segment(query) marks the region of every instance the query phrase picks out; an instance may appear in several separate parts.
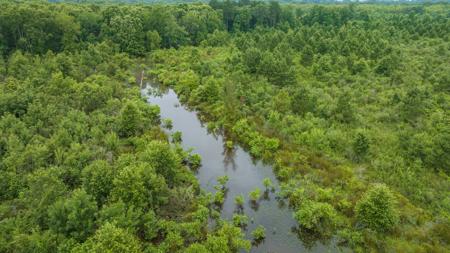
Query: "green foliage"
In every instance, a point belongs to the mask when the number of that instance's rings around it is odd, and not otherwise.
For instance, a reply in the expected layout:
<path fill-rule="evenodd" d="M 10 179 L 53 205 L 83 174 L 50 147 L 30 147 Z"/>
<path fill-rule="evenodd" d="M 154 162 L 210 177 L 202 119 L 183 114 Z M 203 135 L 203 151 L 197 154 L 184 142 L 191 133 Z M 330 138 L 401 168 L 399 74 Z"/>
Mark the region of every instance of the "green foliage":
<path fill-rule="evenodd" d="M 158 51 L 148 59 L 156 68 L 153 72 L 163 84 L 173 87 L 182 100 L 205 116 L 209 129 L 223 131 L 228 139 L 238 142 L 255 158 L 260 158 L 273 165 L 277 178 L 281 180 L 282 195 L 297 212 L 302 208 L 305 215 L 318 222 L 308 222 L 309 232 L 319 232 L 328 236 L 340 230 L 343 242 L 356 250 L 397 250 L 407 241 L 412 245 L 419 241 L 423 245 L 427 239 L 418 238 L 419 231 L 427 230 L 424 220 L 433 223 L 438 217 L 422 213 L 437 214 L 448 213 L 447 197 L 447 156 L 448 95 L 445 91 L 449 59 L 445 16 L 448 11 L 447 5 L 412 6 L 388 5 L 282 5 L 278 7 L 267 3 L 227 2 L 212 1 L 209 6 L 221 13 L 228 37 L 222 31 L 208 37 L 200 46 Z M 394 233 L 382 232 L 387 240 L 378 240 L 376 235 L 368 230 L 360 231 L 361 225 L 354 212 L 357 201 L 373 182 L 385 182 L 402 201 L 399 211 L 406 222 L 400 223 Z M 440 249 L 440 239 L 434 237 L 431 244 Z M 217 42 L 218 36 L 223 36 L 225 43 Z M 317 210 L 317 217 L 313 215 L 309 210 Z"/>
<path fill-rule="evenodd" d="M 221 176 L 217 178 L 217 180 L 219 184 L 222 188 L 222 189 L 226 188 L 226 185 L 229 180 L 229 177 L 226 175 L 222 176 Z"/>
<path fill-rule="evenodd" d="M 171 186 L 176 182 L 176 175 L 179 168 L 180 160 L 176 153 L 172 150 L 169 144 L 158 141 L 152 141 L 147 145 L 145 149 L 140 155 L 140 159 L 144 162 L 151 164 L 152 168 L 160 175 L 164 176 L 166 182 Z"/>
<path fill-rule="evenodd" d="M 362 249 L 363 241 L 364 241 L 362 233 L 358 231 L 354 231 L 346 229 L 338 231 L 338 235 L 341 241 L 347 244 L 356 250 L 362 251 Z"/>
<path fill-rule="evenodd" d="M 254 202 L 259 200 L 261 196 L 261 190 L 259 188 L 255 188 L 253 191 L 249 192 L 248 197 L 249 195 L 250 200 L 254 201 Z"/>
<path fill-rule="evenodd" d="M 142 249 L 138 241 L 134 236 L 130 234 L 125 230 L 116 227 L 109 223 L 107 223 L 99 229 L 95 234 L 85 242 L 79 246 L 75 247 L 72 252 L 76 253 L 93 252 L 97 253 L 104 252 L 116 253 L 125 252 L 135 253 L 142 252 Z"/>
<path fill-rule="evenodd" d="M 193 243 L 187 248 L 185 252 L 188 253 L 209 253 L 210 251 L 204 245 L 196 243 Z"/>
<path fill-rule="evenodd" d="M 137 165 L 131 165 L 121 169 L 113 180 L 112 199 L 122 201 L 127 205 L 133 205 L 140 208 L 151 208 L 159 205 L 165 202 L 167 197 L 167 186 L 163 177 L 157 174 L 153 168 L 145 164 L 141 164 Z"/>
<path fill-rule="evenodd" d="M 398 222 L 398 212 L 396 206 L 395 199 L 393 195 L 387 186 L 383 185 L 374 185 L 368 190 L 358 202 L 355 207 L 355 211 L 359 222 L 366 227 L 381 233 L 386 232 L 392 229 Z"/>
<path fill-rule="evenodd" d="M 297 221 L 301 227 L 323 234 L 330 234 L 337 225 L 338 221 L 338 216 L 336 210 L 330 204 L 326 203 L 310 201 L 305 201 L 300 207 L 294 214 L 294 217 Z"/>
<path fill-rule="evenodd" d="M 0 79 L 0 197 L 0 252 L 141 252 L 148 249 L 184 250 L 193 242 L 206 245 L 208 236 L 216 236 L 220 228 L 211 230 L 207 229 L 210 210 L 204 206 L 210 202 L 200 197 L 197 182 L 193 174 L 184 164 L 183 159 L 189 159 L 188 165 L 199 167 L 202 159 L 166 142 L 167 137 L 160 127 L 159 107 L 149 105 L 142 100 L 138 89 L 125 81 L 132 75 L 131 69 L 135 66 L 126 54 L 119 53 L 115 45 L 109 43 L 89 44 L 85 50 L 82 42 L 79 49 L 72 48 L 61 53 L 33 54 L 37 48 L 29 47 L 26 53 L 14 52 L 6 62 L 6 71 Z M 103 22 L 88 13 L 101 10 L 78 6 L 65 6 L 75 14 L 84 13 L 86 17 L 76 19 L 84 24 L 82 35 L 84 39 L 94 42 L 93 36 L 99 36 L 100 27 L 92 22 Z M 234 251 L 249 246 L 242 233 L 229 231 L 224 241 L 230 241 Z M 47 14 L 46 5 L 38 5 L 34 7 Z M 3 21 L 5 9 L 0 9 L 0 16 Z M 101 15 L 107 16 L 115 12 L 104 11 Z M 19 8 L 28 9 L 28 4 L 22 3 Z M 156 239 L 162 243 L 153 244 Z"/>
<path fill-rule="evenodd" d="M 268 190 L 269 190 L 273 188 L 273 184 L 270 178 L 264 178 L 263 180 L 263 184 L 267 191 Z"/>
<path fill-rule="evenodd" d="M 249 251 L 251 245 L 249 241 L 241 239 L 243 235 L 241 229 L 233 226 L 227 223 L 225 223 L 217 232 L 214 236 L 208 236 L 208 237 L 205 243 L 206 247 L 212 252 L 225 253 L 229 252 L 233 252 L 241 250 Z"/>
<path fill-rule="evenodd" d="M 161 38 L 158 32 L 156 31 L 148 31 L 146 34 L 145 40 L 146 46 L 147 51 L 150 51 L 155 50 L 160 48 L 161 42 Z"/>
<path fill-rule="evenodd" d="M 236 196 L 234 201 L 235 203 L 238 207 L 242 207 L 245 201 L 244 196 L 241 194 Z"/>
<path fill-rule="evenodd" d="M 116 151 L 120 143 L 118 142 L 120 141 L 116 133 L 115 132 L 111 132 L 107 134 L 106 133 L 105 140 L 105 144 L 108 150 L 112 151 Z"/>
<path fill-rule="evenodd" d="M 366 156 L 369 149 L 369 141 L 366 136 L 362 133 L 358 133 L 353 144 L 353 150 L 358 160 L 360 160 L 364 158 Z"/>
<path fill-rule="evenodd" d="M 213 203 L 215 203 L 215 204 L 220 206 L 221 205 L 222 205 L 225 199 L 225 195 L 224 192 L 219 190 L 219 191 L 216 192 L 213 197 Z"/>
<path fill-rule="evenodd" d="M 129 137 L 137 134 L 141 131 L 142 127 L 141 124 L 141 115 L 139 110 L 137 106 L 134 102 L 130 101 L 128 101 L 123 107 L 120 113 L 120 114 L 118 122 L 118 130 L 121 136 L 124 137 Z"/>
<path fill-rule="evenodd" d="M 182 133 L 179 131 L 177 131 L 173 133 L 172 136 L 172 142 L 175 143 L 181 143 L 182 141 Z"/>
<path fill-rule="evenodd" d="M 105 203 L 107 199 L 112 188 L 112 183 L 115 176 L 114 170 L 106 161 L 100 160 L 91 164 L 83 169 L 82 174 L 82 184 L 87 193 L 91 195 L 95 198 L 97 202 L 100 206 Z"/>
<path fill-rule="evenodd" d="M 304 5 L 241 1 L 213 1 L 209 4 L 151 5 L 84 4 L 48 3 L 44 1 L 1 1 L 0 13 L 0 252 L 235 252 L 251 248 L 240 229 L 222 222 L 214 229 L 207 228 L 209 216 L 219 219 L 220 213 L 205 207 L 212 202 L 223 203 L 225 196 L 225 182 L 213 197 L 199 195 L 198 184 L 186 164 L 195 170 L 201 163 L 200 157 L 180 150 L 179 146 L 166 143 L 167 137 L 160 127 L 159 107 L 145 104 L 135 86 L 134 70 L 143 68 L 134 62 L 148 64 L 153 78 L 174 88 L 181 100 L 198 111 L 215 133 L 221 132 L 248 150 L 252 156 L 273 164 L 277 178 L 281 180 L 281 195 L 288 199 L 302 229 L 331 236 L 336 230 L 340 242 L 356 251 L 386 251 L 446 252 L 448 247 L 448 174 L 450 166 L 449 94 L 448 4 L 378 5 L 374 4 Z M 253 191 L 249 197 L 255 201 L 260 198 L 261 192 Z M 385 182 L 388 186 L 369 187 L 373 182 Z M 147 59 L 131 59 L 129 56 L 149 55 Z M 235 200 L 238 205 L 245 201 L 242 195 Z M 233 142 L 225 145 L 232 151 Z"/>
<path fill-rule="evenodd" d="M 266 235 L 266 231 L 264 227 L 261 225 L 258 226 L 258 227 L 254 229 L 251 233 L 253 237 L 254 240 L 257 241 L 265 239 Z"/>
<path fill-rule="evenodd" d="M 241 227 L 245 227 L 248 223 L 248 217 L 245 215 L 238 214 L 234 214 L 232 218 L 232 219 L 234 226 Z"/>
<path fill-rule="evenodd" d="M 105 206 L 100 210 L 97 222 L 100 226 L 109 223 L 114 224 L 116 227 L 124 229 L 135 234 L 137 233 L 144 237 L 145 239 L 150 240 L 155 238 L 160 228 L 160 224 L 157 215 L 152 211 L 146 212 L 146 213 L 137 208 L 133 206 L 126 206 L 122 201 L 118 201 Z"/>
<path fill-rule="evenodd" d="M 198 170 L 200 168 L 201 164 L 201 156 L 197 154 L 193 154 L 189 156 L 189 163 L 190 167 L 194 170 Z"/>
<path fill-rule="evenodd" d="M 162 126 L 163 124 L 163 127 L 169 130 L 171 130 L 173 126 L 173 121 L 171 119 L 167 118 L 168 119 L 163 119 Z"/>
<path fill-rule="evenodd" d="M 95 214 L 97 211 L 97 204 L 93 198 L 83 190 L 75 190 L 69 198 L 60 200 L 50 207 L 48 211 L 49 219 L 49 225 L 50 229 L 56 232 L 75 239 L 81 241 L 85 240 L 94 230 L 94 224 Z"/>
<path fill-rule="evenodd" d="M 144 34 L 142 24 L 139 18 L 135 16 L 135 13 L 128 14 L 124 14 L 114 16 L 101 28 L 106 36 L 107 33 L 111 40 L 119 45 L 121 51 L 129 53 L 135 55 L 142 55 L 144 51 Z"/>
<path fill-rule="evenodd" d="M 23 191 L 25 192 L 22 197 L 29 206 L 32 207 L 31 211 L 31 215 L 38 224 L 45 226 L 48 222 L 48 208 L 60 198 L 64 196 L 67 192 L 67 187 L 64 183 L 58 176 L 60 174 L 59 171 L 53 168 L 51 168 L 46 170 L 42 169 L 36 171 L 32 173 L 27 176 L 27 181 L 28 189 Z M 17 182 L 16 180 L 13 180 L 13 184 Z M 60 203 L 61 206 L 64 203 Z"/>

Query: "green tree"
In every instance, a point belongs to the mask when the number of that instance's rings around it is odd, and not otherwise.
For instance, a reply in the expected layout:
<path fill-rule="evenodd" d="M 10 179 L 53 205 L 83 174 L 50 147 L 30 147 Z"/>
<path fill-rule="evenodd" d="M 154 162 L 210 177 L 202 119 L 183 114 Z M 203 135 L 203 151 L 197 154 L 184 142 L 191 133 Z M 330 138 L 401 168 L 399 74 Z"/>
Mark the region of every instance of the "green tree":
<path fill-rule="evenodd" d="M 134 253 L 139 253 L 143 251 L 137 239 L 133 235 L 129 234 L 126 230 L 116 227 L 110 223 L 106 223 L 106 224 L 96 231 L 95 235 L 79 246 L 75 247 L 72 253 L 102 253 L 106 252 L 111 253 L 121 253 L 125 252 Z"/>
<path fill-rule="evenodd" d="M 31 174 L 27 176 L 27 180 L 28 189 L 24 191 L 23 197 L 25 202 L 30 206 L 31 210 L 32 217 L 36 223 L 44 227 L 48 224 L 48 210 L 50 206 L 54 204 L 57 199 L 63 196 L 67 193 L 67 187 L 62 180 L 58 177 L 61 173 L 55 168 L 51 168 L 49 169 L 42 169 L 38 170 Z"/>
<path fill-rule="evenodd" d="M 130 137 L 139 133 L 141 129 L 141 115 L 139 110 L 136 104 L 132 101 L 127 101 L 129 102 L 126 102 L 121 111 L 118 120 L 118 130 L 120 135 L 124 137 Z"/>
<path fill-rule="evenodd" d="M 235 227 L 225 222 L 222 227 L 213 235 L 209 235 L 207 239 L 205 244 L 206 248 L 210 250 L 210 252 L 224 253 L 233 252 L 240 250 L 240 249 L 248 251 L 251 246 L 250 242 L 244 239 L 243 238 L 243 234 L 240 228 Z"/>
<path fill-rule="evenodd" d="M 145 40 L 146 46 L 147 51 L 152 51 L 160 48 L 161 44 L 161 38 L 158 32 L 156 31 L 148 31 L 146 34 Z"/>
<path fill-rule="evenodd" d="M 145 47 L 144 44 L 144 38 L 145 36 L 142 25 L 142 21 L 136 15 L 130 14 L 124 15 L 117 15 L 111 18 L 108 26 L 106 23 L 102 29 L 106 31 L 105 32 L 111 39 L 111 40 L 119 45 L 121 51 L 129 53 L 133 55 L 143 55 Z"/>
<path fill-rule="evenodd" d="M 194 243 L 190 245 L 187 247 L 185 252 L 188 253 L 210 253 L 210 251 L 203 245 L 198 243 Z"/>
<path fill-rule="evenodd" d="M 324 234 L 331 234 L 333 230 L 337 224 L 337 219 L 338 219 L 336 210 L 330 204 L 326 203 L 311 201 L 306 201 L 300 205 L 300 208 L 294 213 L 294 217 L 297 221 L 301 227 Z"/>
<path fill-rule="evenodd" d="M 112 188 L 112 183 L 115 175 L 114 170 L 107 162 L 102 160 L 98 160 L 83 169 L 82 174 L 82 184 L 85 191 L 94 197 L 99 205 L 99 206 L 103 205 L 106 201 Z"/>
<path fill-rule="evenodd" d="M 356 138 L 353 143 L 353 150 L 356 156 L 357 160 L 359 160 L 363 159 L 366 155 L 369 149 L 369 141 L 365 134 L 364 134 L 360 132 L 360 133 L 357 134 Z"/>
<path fill-rule="evenodd" d="M 167 201 L 168 190 L 166 184 L 165 179 L 157 174 L 150 164 L 140 163 L 142 164 L 128 166 L 120 170 L 113 181 L 113 188 L 111 194 L 112 199 L 116 201 L 121 200 L 128 205 L 133 205 L 137 207 L 145 209 L 157 207 Z"/>
<path fill-rule="evenodd" d="M 310 45 L 306 45 L 303 49 L 301 55 L 301 63 L 305 66 L 310 66 L 313 62 L 314 57 L 314 53 L 312 47 Z"/>
<path fill-rule="evenodd" d="M 94 228 L 95 215 L 97 211 L 97 204 L 93 198 L 83 190 L 76 189 L 68 199 L 62 199 L 58 201 L 48 210 L 49 220 L 49 227 L 54 231 L 71 237 L 82 242 L 84 240 L 93 232 Z"/>
<path fill-rule="evenodd" d="M 164 177 L 166 182 L 171 186 L 175 183 L 178 170 L 180 166 L 180 160 L 176 153 L 171 149 L 169 144 L 158 141 L 151 141 L 146 147 L 144 151 L 139 154 L 139 159 L 144 162 L 149 164 L 156 172 Z"/>
<path fill-rule="evenodd" d="M 353 106 L 350 101 L 349 98 L 350 96 L 348 92 L 343 93 L 345 94 L 340 95 L 337 101 L 336 108 L 334 114 L 335 119 L 343 123 L 349 123 L 353 121 L 354 119 L 354 115 L 355 115 Z"/>
<path fill-rule="evenodd" d="M 355 209 L 356 214 L 358 221 L 366 227 L 381 233 L 386 232 L 392 229 L 398 222 L 398 212 L 396 206 L 395 199 L 392 193 L 389 188 L 385 185 L 381 184 L 376 184 L 369 189 L 356 204 Z"/>
<path fill-rule="evenodd" d="M 203 18 L 199 13 L 192 11 L 191 11 L 184 15 L 181 19 L 181 23 L 187 32 L 191 40 L 192 44 L 197 45 L 203 40 L 206 39 L 207 32 L 207 28 L 206 26 L 207 24 Z"/>

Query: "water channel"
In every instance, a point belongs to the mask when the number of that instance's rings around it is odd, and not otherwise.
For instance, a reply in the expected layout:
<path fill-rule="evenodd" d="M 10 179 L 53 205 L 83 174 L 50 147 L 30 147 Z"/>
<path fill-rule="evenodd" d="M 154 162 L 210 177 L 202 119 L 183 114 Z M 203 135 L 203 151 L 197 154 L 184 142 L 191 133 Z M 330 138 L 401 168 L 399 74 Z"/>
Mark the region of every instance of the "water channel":
<path fill-rule="evenodd" d="M 217 177 L 226 175 L 230 178 L 227 184 L 228 190 L 221 214 L 222 218 L 230 220 L 237 209 L 234 200 L 236 196 L 243 194 L 246 200 L 244 207 L 244 212 L 249 218 L 249 223 L 245 232 L 247 238 L 251 240 L 251 231 L 259 225 L 263 225 L 266 229 L 266 239 L 259 244 L 252 247 L 251 252 L 260 253 L 328 252 L 339 252 L 337 248 L 319 243 L 315 243 L 313 247 L 306 247 L 293 230 L 296 226 L 296 222 L 292 216 L 292 212 L 284 202 L 276 198 L 276 192 L 279 186 L 270 166 L 266 165 L 259 161 L 254 161 L 250 155 L 240 146 L 236 146 L 231 153 L 225 147 L 224 137 L 208 133 L 206 126 L 199 119 L 197 113 L 181 105 L 175 92 L 170 89 L 163 92 L 156 87 L 148 85 L 142 89 L 142 95 L 146 97 L 148 102 L 159 106 L 161 110 L 161 119 L 169 118 L 173 121 L 173 127 L 169 132 L 182 131 L 182 145 L 184 149 L 194 148 L 194 152 L 202 156 L 202 165 L 197 174 L 198 179 L 202 188 L 215 193 L 213 186 L 217 184 Z M 258 187 L 263 191 L 264 187 L 262 181 L 267 177 L 271 179 L 275 187 L 275 192 L 270 192 L 258 202 L 257 206 L 248 202 L 248 193 Z"/>

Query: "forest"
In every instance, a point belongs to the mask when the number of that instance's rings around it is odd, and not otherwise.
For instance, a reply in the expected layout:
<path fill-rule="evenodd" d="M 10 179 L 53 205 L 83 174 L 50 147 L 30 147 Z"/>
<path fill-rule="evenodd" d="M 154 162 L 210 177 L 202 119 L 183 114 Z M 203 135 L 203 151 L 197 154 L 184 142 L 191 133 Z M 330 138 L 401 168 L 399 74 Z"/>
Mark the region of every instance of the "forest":
<path fill-rule="evenodd" d="M 197 112 L 210 133 L 223 136 L 229 149 L 239 144 L 255 159 L 271 166 L 280 186 L 275 195 L 288 203 L 298 239 L 307 247 L 319 242 L 336 244 L 346 252 L 450 252 L 450 7 L 449 3 L 405 4 L 305 4 L 250 1 L 212 0 L 207 3 L 154 4 L 83 1 L 76 3 L 49 3 L 45 1 L 0 1 L 0 252 L 93 252 L 202 253 L 257 252 L 255 241 L 270 240 L 269 228 L 259 227 L 246 236 L 244 225 L 253 218 L 236 213 L 232 220 L 223 219 L 220 214 L 227 187 L 227 176 L 217 179 L 216 193 L 202 189 L 196 175 L 204 158 L 181 145 L 182 136 L 169 135 L 170 121 L 161 118 L 159 106 L 149 103 L 142 97 L 140 83 L 150 81 L 174 90 L 183 105 Z M 236 205 L 260 199 L 261 191 L 256 189 L 235 199 Z M 270 188 L 272 182 L 265 180 L 263 184 Z"/>

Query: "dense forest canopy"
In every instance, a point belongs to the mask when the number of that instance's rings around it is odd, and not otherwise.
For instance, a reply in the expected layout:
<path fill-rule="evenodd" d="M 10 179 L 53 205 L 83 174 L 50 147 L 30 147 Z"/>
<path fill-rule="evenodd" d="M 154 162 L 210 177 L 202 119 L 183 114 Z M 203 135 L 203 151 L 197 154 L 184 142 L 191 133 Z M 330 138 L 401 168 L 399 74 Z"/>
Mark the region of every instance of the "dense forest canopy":
<path fill-rule="evenodd" d="M 214 0 L 208 3 L 182 4 L 86 4 L 0 1 L 0 252 L 236 252 L 250 249 L 251 245 L 244 237 L 240 226 L 220 219 L 220 199 L 225 195 L 226 179 L 215 194 L 202 191 L 194 174 L 201 161 L 195 152 L 183 150 L 178 141 L 170 142 L 159 116 L 159 108 L 142 100 L 135 74 L 144 70 L 146 76 L 174 89 L 182 102 L 199 112 L 212 132 L 222 132 L 229 142 L 241 144 L 256 158 L 271 164 L 281 185 L 279 196 L 287 200 L 298 223 L 298 237 L 307 245 L 317 241 L 332 240 L 356 252 L 448 252 L 450 237 L 450 10 L 449 4 L 381 5 L 376 4 L 302 5 L 269 2 Z M 254 234 L 255 239 L 265 237 L 264 228 L 259 228 Z"/>

